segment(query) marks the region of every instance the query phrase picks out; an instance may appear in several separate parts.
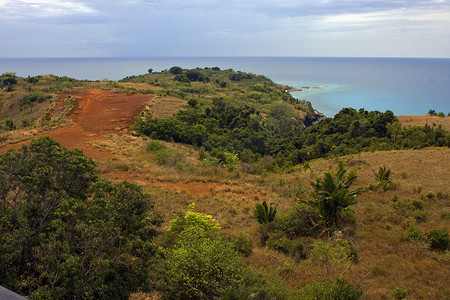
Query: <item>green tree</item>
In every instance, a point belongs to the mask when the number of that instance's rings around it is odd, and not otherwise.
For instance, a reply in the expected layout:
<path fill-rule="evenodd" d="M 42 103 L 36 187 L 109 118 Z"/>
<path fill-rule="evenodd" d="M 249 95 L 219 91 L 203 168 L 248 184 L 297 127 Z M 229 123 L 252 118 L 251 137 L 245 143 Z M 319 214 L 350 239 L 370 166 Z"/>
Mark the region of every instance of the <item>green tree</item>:
<path fill-rule="evenodd" d="M 169 69 L 169 73 L 173 74 L 174 75 L 183 73 L 182 72 L 182 68 L 177 66 L 174 66 Z"/>
<path fill-rule="evenodd" d="M 0 284 L 24 295 L 37 299 L 52 299 L 73 298 L 96 299 L 126 298 L 140 287 L 145 288 L 148 281 L 149 267 L 155 255 L 156 249 L 151 240 L 157 233 L 155 226 L 160 224 L 161 219 L 152 213 L 153 203 L 137 186 L 126 182 L 113 184 L 107 181 L 98 179 L 94 161 L 84 156 L 80 150 L 68 150 L 49 137 L 42 137 L 17 150 L 11 150 L 0 158 Z"/>
<path fill-rule="evenodd" d="M 349 206 L 356 203 L 355 196 L 357 192 L 349 190 L 351 185 L 357 177 L 353 172 L 346 174 L 346 171 L 341 164 L 335 175 L 329 172 L 325 172 L 323 179 L 317 178 L 315 183 L 311 181 L 311 185 L 314 189 L 313 195 L 314 199 L 311 203 L 318 208 L 320 212 L 326 228 L 330 231 L 334 230 L 338 225 L 340 214 Z"/>
<path fill-rule="evenodd" d="M 3 74 L 0 76 L 0 88 L 5 87 L 9 87 L 9 89 L 12 85 L 17 84 L 17 81 L 15 73 L 12 73 L 8 72 Z"/>
<path fill-rule="evenodd" d="M 255 206 L 254 215 L 261 227 L 261 239 L 264 245 L 267 240 L 269 236 L 268 233 L 270 224 L 274 221 L 276 216 L 277 210 L 277 206 L 272 203 L 270 204 L 270 208 L 267 204 L 264 200 L 262 204 L 256 204 Z"/>
<path fill-rule="evenodd" d="M 239 287 L 243 282 L 245 265 L 240 254 L 235 250 L 233 244 L 226 239 L 216 235 L 220 225 L 210 216 L 200 213 L 193 212 L 191 205 L 191 210 L 171 221 L 168 231 L 171 235 L 175 234 L 177 239 L 174 248 L 167 252 L 162 274 L 166 284 L 166 294 L 169 299 L 213 299 L 223 294 L 230 289 Z"/>

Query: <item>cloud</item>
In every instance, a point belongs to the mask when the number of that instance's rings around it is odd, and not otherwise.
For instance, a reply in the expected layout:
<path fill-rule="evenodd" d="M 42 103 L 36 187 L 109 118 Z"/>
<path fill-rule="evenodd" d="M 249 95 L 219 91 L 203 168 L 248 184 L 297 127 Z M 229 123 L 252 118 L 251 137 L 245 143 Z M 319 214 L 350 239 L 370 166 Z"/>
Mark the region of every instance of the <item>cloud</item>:
<path fill-rule="evenodd" d="M 450 52 L 450 0 L 247 0 L 38 0 L 0 0 L 0 26 L 8 29 L 8 50 L 0 46 L 0 56 L 9 56 L 9 52 L 20 53 L 36 49 L 51 56 L 68 56 L 76 54 L 82 56 L 102 54 L 116 56 L 171 56 L 226 55 L 332 56 L 351 55 L 366 56 L 387 55 L 390 51 L 399 55 L 425 56 L 429 53 L 440 56 Z M 427 45 L 413 46 L 421 39 L 427 41 Z M 65 44 L 66 51 L 54 50 L 49 43 L 62 49 Z M 15 42 L 22 47 L 19 51 L 13 51 Z"/>
<path fill-rule="evenodd" d="M 21 19 L 25 20 L 29 18 L 41 18 L 58 17 L 82 14 L 93 14 L 97 11 L 84 3 L 78 1 L 58 0 L 4 0 L 0 2 L 0 8 L 2 11 L 1 18 L 8 18 Z"/>

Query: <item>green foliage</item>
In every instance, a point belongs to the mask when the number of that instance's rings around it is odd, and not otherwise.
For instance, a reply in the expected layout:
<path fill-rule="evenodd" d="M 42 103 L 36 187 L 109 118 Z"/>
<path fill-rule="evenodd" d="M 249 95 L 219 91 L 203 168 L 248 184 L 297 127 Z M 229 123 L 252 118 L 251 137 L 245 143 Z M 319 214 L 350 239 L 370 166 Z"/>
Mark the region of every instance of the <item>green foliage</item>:
<path fill-rule="evenodd" d="M 398 300 L 406 299 L 407 297 L 407 290 L 396 287 L 392 290 L 391 290 L 389 294 L 395 299 Z"/>
<path fill-rule="evenodd" d="M 21 101 L 22 103 L 22 105 L 28 105 L 36 102 L 41 103 L 47 99 L 51 98 L 51 96 L 49 95 L 45 95 L 41 93 L 28 93 L 30 94 L 25 94 Z"/>
<path fill-rule="evenodd" d="M 322 219 L 326 228 L 333 229 L 337 227 L 340 218 L 340 214 L 349 206 L 357 203 L 353 196 L 357 193 L 354 191 L 350 191 L 350 186 L 357 177 L 353 172 L 347 173 L 341 164 L 335 175 L 329 172 L 324 172 L 324 179 L 316 178 L 316 182 L 311 182 L 311 184 L 314 189 L 313 195 L 314 201 L 310 203 L 317 207 L 322 217 Z"/>
<path fill-rule="evenodd" d="M 10 131 L 15 130 L 16 128 L 15 123 L 14 125 L 14 120 L 10 119 L 9 119 L 5 120 L 5 122 L 4 129 Z"/>
<path fill-rule="evenodd" d="M 188 77 L 187 78 L 186 74 L 177 74 L 176 76 L 175 74 L 174 81 L 177 81 L 185 83 L 190 83 L 190 81 Z"/>
<path fill-rule="evenodd" d="M 293 207 L 295 208 L 286 214 L 280 214 L 274 222 L 274 226 L 275 230 L 282 232 L 290 238 L 294 238 L 300 236 L 314 236 L 324 228 L 319 225 L 321 216 L 318 210 L 315 206 L 308 205 L 305 203 L 299 203 Z"/>
<path fill-rule="evenodd" d="M 152 140 L 148 142 L 147 147 L 146 147 L 148 151 L 155 152 L 166 149 L 165 145 L 161 142 L 157 140 Z"/>
<path fill-rule="evenodd" d="M 195 205 L 193 202 L 190 206 L 190 210 L 186 212 L 184 216 L 180 215 L 176 218 L 169 221 L 172 224 L 167 228 L 167 232 L 174 234 L 178 236 L 183 232 L 187 230 L 191 230 L 193 228 L 200 231 L 199 233 L 208 234 L 216 234 L 220 229 L 220 224 L 210 215 L 194 212 Z"/>
<path fill-rule="evenodd" d="M 169 69 L 169 73 L 173 74 L 174 75 L 183 73 L 182 72 L 182 68 L 177 66 L 174 66 Z"/>
<path fill-rule="evenodd" d="M 424 203 L 421 199 L 416 199 L 404 200 L 400 199 L 396 194 L 392 200 L 392 204 L 393 208 L 399 211 L 401 215 L 405 216 L 406 217 L 413 217 L 418 221 L 425 221 L 427 220 L 427 216 L 426 212 L 423 211 Z"/>
<path fill-rule="evenodd" d="M 255 206 L 254 215 L 258 222 L 261 226 L 261 239 L 263 243 L 265 243 L 268 237 L 269 225 L 270 224 L 275 220 L 275 218 L 277 211 L 277 205 L 272 203 L 270 204 L 270 208 L 267 204 L 264 200 L 262 204 L 256 204 Z"/>
<path fill-rule="evenodd" d="M 165 149 L 164 149 L 157 151 L 157 158 L 158 164 L 166 166 L 174 167 L 175 166 L 180 167 L 183 162 L 184 162 L 185 158 L 185 154 L 177 151 Z"/>
<path fill-rule="evenodd" d="M 220 227 L 211 216 L 193 212 L 192 209 L 182 216 L 172 220 L 167 232 L 177 235 L 177 241 L 174 248 L 167 253 L 162 273 L 166 286 L 165 292 L 168 299 L 212 299 L 224 294 L 230 289 L 239 287 L 243 284 L 244 272 L 245 267 L 239 254 L 235 249 L 232 243 L 216 234 Z"/>
<path fill-rule="evenodd" d="M 255 207 L 254 214 L 259 223 L 262 224 L 270 223 L 274 221 L 277 211 L 276 206 L 278 206 L 272 203 L 270 204 L 270 208 L 264 200 L 262 204 L 256 204 Z"/>
<path fill-rule="evenodd" d="M 17 84 L 17 79 L 15 73 L 11 73 L 7 72 L 8 73 L 3 73 L 0 77 L 0 88 L 7 87 L 11 89 L 9 91 L 11 90 L 13 85 Z"/>
<path fill-rule="evenodd" d="M 426 240 L 426 235 L 414 224 L 410 224 L 406 229 L 406 239 L 411 242 L 425 242 Z"/>
<path fill-rule="evenodd" d="M 148 271 L 157 250 L 151 240 L 157 233 L 155 226 L 161 224 L 161 219 L 151 213 L 154 205 L 138 186 L 128 183 L 113 183 L 98 179 L 95 164 L 78 150 L 69 150 L 60 146 L 57 142 L 48 137 L 42 137 L 31 142 L 29 146 L 24 146 L 17 151 L 11 150 L 0 158 L 0 282 L 7 287 L 31 298 L 49 298 L 53 299 L 72 298 L 101 299 L 126 298 L 139 288 L 144 288 L 148 283 Z"/>
<path fill-rule="evenodd" d="M 375 172 L 375 176 L 378 183 L 385 182 L 383 181 L 389 182 L 391 181 L 390 177 L 391 173 L 391 170 L 386 168 L 387 167 L 380 167 L 378 172 Z"/>
<path fill-rule="evenodd" d="M 362 298 L 363 292 L 358 285 L 356 287 L 350 283 L 344 278 L 338 278 L 334 284 L 330 279 L 325 279 L 321 281 L 306 286 L 296 291 L 294 295 L 294 299 L 311 300 L 321 299 L 322 300 L 356 300 Z"/>
<path fill-rule="evenodd" d="M 331 277 L 336 275 L 341 276 L 350 268 L 353 262 L 357 262 L 358 258 L 357 249 L 346 240 L 340 238 L 336 240 L 328 243 L 320 241 L 316 241 L 312 244 L 311 255 L 311 261 L 316 264 L 322 265 L 325 269 L 327 277 Z"/>
<path fill-rule="evenodd" d="M 387 269 L 385 267 L 376 265 L 372 267 L 372 275 L 377 276 L 386 276 L 387 274 Z"/>
<path fill-rule="evenodd" d="M 448 232 L 444 230 L 431 230 L 427 235 L 427 239 L 431 250 L 446 251 L 449 247 L 450 243 L 449 236 Z"/>
<path fill-rule="evenodd" d="M 188 230 L 182 233 L 177 246 L 174 250 L 169 252 L 166 257 L 164 275 L 167 285 L 167 293 L 169 299 L 211 299 L 223 294 L 229 289 L 233 287 L 237 287 L 242 284 L 242 272 L 243 264 L 238 253 L 233 248 L 232 244 L 220 238 L 212 239 L 202 236 L 197 235 L 194 231 Z"/>
<path fill-rule="evenodd" d="M 252 241 L 247 238 L 243 233 L 238 233 L 235 237 L 231 239 L 232 244 L 233 242 L 234 248 L 235 250 L 242 254 L 246 257 L 250 256 L 253 250 L 254 245 L 253 245 Z"/>
<path fill-rule="evenodd" d="M 307 255 L 306 245 L 300 240 L 295 240 L 297 239 L 292 240 L 288 238 L 283 234 L 278 232 L 274 232 L 276 233 L 271 234 L 267 241 L 267 246 L 272 249 L 276 250 L 285 254 L 292 256 L 298 260 L 302 259 L 306 259 Z"/>
<path fill-rule="evenodd" d="M 370 188 L 376 188 L 377 190 L 386 192 L 386 191 L 394 189 L 397 186 L 391 180 L 391 170 L 390 170 L 385 167 L 380 167 L 380 168 L 377 173 L 376 171 L 375 174 L 375 178 L 377 182 L 376 186 L 370 186 Z"/>

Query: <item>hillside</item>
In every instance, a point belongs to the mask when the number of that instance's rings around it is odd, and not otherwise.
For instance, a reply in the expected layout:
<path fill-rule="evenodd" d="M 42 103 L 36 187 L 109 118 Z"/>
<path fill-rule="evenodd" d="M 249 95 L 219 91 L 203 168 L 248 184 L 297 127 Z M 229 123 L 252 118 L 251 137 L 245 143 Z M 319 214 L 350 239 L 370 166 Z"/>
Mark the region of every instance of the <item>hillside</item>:
<path fill-rule="evenodd" d="M 410 299 L 441 299 L 450 296 L 448 281 L 450 267 L 449 252 L 432 250 L 427 235 L 433 230 L 450 232 L 450 211 L 448 175 L 450 170 L 450 149 L 448 145 L 448 134 L 437 121 L 447 122 L 450 117 L 440 118 L 421 130 L 407 125 L 426 125 L 412 122 L 415 117 L 399 118 L 405 131 L 398 127 L 391 114 L 345 111 L 334 119 L 310 127 L 320 117 L 307 102 L 295 102 L 284 89 L 262 76 L 212 68 L 192 70 L 174 74 L 169 71 L 130 77 L 118 82 L 83 82 L 44 76 L 35 80 L 19 78 L 14 86 L 1 92 L 2 153 L 28 143 L 29 139 L 45 135 L 51 136 L 65 147 L 82 149 L 84 154 L 94 159 L 101 177 L 116 182 L 123 180 L 139 184 L 154 202 L 155 210 L 163 215 L 162 231 L 170 225 L 175 212 L 185 213 L 191 203 L 196 203 L 195 211 L 213 216 L 221 225 L 220 233 L 241 241 L 240 249 L 247 249 L 246 264 L 265 273 L 269 280 L 260 289 L 279 299 L 299 299 L 308 292 L 297 289 L 330 278 L 345 277 L 354 286 L 361 285 L 363 299 L 402 299 L 403 293 Z M 320 216 L 302 203 L 314 200 L 312 182 L 324 177 L 324 172 L 332 172 L 334 176 L 339 164 L 349 171 L 357 172 L 351 190 L 357 190 L 356 203 L 343 210 L 336 233 L 328 234 Z M 260 132 L 265 145 L 276 145 L 280 151 L 286 146 L 286 155 L 270 155 L 256 149 L 247 151 L 235 142 L 232 147 L 224 142 L 221 147 L 207 147 L 208 140 L 229 136 L 249 129 L 252 134 Z M 264 246 L 261 240 L 261 228 L 253 214 L 256 205 L 263 202 L 277 204 L 277 215 L 268 232 L 269 238 Z M 163 124 L 161 120 L 171 120 L 186 125 L 155 140 L 160 130 L 142 131 L 149 124 Z M 295 150 L 289 147 L 294 132 L 297 141 L 310 153 L 297 163 L 283 164 Z M 204 127 L 204 139 L 176 141 L 176 134 L 189 132 L 189 125 L 198 129 Z M 392 172 L 386 181 L 377 181 L 375 174 L 384 167 Z M 208 107 L 210 119 L 221 120 L 222 116 L 230 116 L 217 126 L 203 122 Z M 30 92 L 45 95 L 29 103 L 23 100 Z M 128 129 L 138 115 L 136 130 L 142 134 L 134 134 Z M 156 242 L 161 249 L 169 243 L 162 235 Z M 156 300 L 166 290 L 149 292 Z M 135 293 L 132 299 L 147 298 L 147 293 Z M 229 115 L 219 115 L 218 104 Z M 11 119 L 16 128 L 5 128 Z M 189 116 L 202 122 L 190 122 Z"/>

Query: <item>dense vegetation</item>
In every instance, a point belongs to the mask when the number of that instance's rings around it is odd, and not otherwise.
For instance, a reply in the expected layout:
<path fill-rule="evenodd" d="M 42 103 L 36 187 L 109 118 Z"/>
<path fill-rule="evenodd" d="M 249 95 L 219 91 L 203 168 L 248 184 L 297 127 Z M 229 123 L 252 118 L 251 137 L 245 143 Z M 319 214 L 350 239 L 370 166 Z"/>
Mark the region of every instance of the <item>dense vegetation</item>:
<path fill-rule="evenodd" d="M 67 150 L 49 137 L 43 137 L 31 142 L 30 146 L 24 146 L 18 151 L 11 150 L 0 158 L 0 280 L 1 284 L 33 299 L 59 299 L 66 298 L 117 299 L 126 297 L 132 292 L 149 284 L 148 279 L 149 268 L 157 249 L 152 241 L 156 234 L 155 226 L 162 220 L 152 214 L 153 202 L 137 186 L 126 182 L 114 183 L 99 179 L 93 161 L 85 156 L 78 150 Z"/>
<path fill-rule="evenodd" d="M 172 88 L 165 93 L 180 95 L 188 99 L 188 106 L 171 117 L 162 119 L 153 117 L 151 111 L 146 111 L 133 127 L 140 133 L 156 139 L 185 143 L 203 148 L 224 165 L 232 165 L 234 155 L 243 163 L 254 164 L 268 156 L 274 159 L 273 168 L 285 169 L 316 158 L 346 155 L 366 151 L 404 149 L 417 149 L 432 146 L 450 146 L 450 134 L 441 127 L 436 128 L 431 126 L 402 128 L 392 111 L 383 112 L 360 110 L 345 108 L 332 118 L 318 119 L 318 115 L 311 114 L 310 103 L 300 102 L 307 106 L 292 106 L 296 101 L 278 89 L 265 78 L 259 79 L 264 81 L 263 86 L 259 81 L 255 82 L 254 75 L 238 72 L 234 72 L 229 75 L 229 88 L 236 89 L 234 81 L 238 82 L 240 89 L 244 81 L 248 91 L 245 95 L 248 101 L 242 102 L 242 96 L 227 97 L 213 97 L 212 100 L 200 97 L 194 98 L 186 96 L 185 92 L 192 88 L 191 81 L 197 81 L 202 74 L 202 81 L 212 81 L 221 82 L 217 77 L 227 75 L 217 71 L 208 70 L 205 76 L 205 70 L 187 70 L 186 75 L 193 71 L 201 75 L 187 80 L 183 87 Z M 301 118 L 303 108 L 307 117 Z M 311 126 L 315 121 L 322 120 L 319 124 Z M 167 80 L 163 86 L 171 86 Z M 173 80 L 178 76 L 185 73 L 177 73 Z M 209 84 L 203 88 L 209 89 Z"/>

